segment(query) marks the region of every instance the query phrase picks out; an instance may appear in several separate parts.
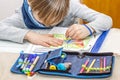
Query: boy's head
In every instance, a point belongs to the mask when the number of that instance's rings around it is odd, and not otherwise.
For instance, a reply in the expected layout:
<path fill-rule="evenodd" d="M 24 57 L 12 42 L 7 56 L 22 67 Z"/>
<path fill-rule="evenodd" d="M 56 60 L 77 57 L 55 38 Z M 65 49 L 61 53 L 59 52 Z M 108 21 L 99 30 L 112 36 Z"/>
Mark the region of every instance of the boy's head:
<path fill-rule="evenodd" d="M 27 0 L 29 1 L 29 5 L 31 6 L 33 13 L 33 14 L 36 19 L 37 20 L 41 23 L 42 23 L 46 26 L 52 26 L 56 25 L 62 21 L 67 14 L 68 13 L 69 5 L 69 0 Z"/>

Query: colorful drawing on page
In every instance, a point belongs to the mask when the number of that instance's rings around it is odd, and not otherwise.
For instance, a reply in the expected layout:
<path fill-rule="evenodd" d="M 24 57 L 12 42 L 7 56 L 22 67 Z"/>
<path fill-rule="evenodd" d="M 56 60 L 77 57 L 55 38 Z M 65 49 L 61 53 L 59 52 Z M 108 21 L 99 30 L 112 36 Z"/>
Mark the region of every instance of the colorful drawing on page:
<path fill-rule="evenodd" d="M 54 34 L 54 37 L 60 39 L 64 40 L 64 42 L 62 46 L 58 46 L 61 47 L 63 47 L 65 49 L 69 49 L 67 50 L 72 49 L 83 49 L 87 47 L 90 41 L 91 37 L 87 37 L 86 39 L 82 40 L 71 40 L 70 38 L 66 38 L 64 34 Z M 52 45 L 51 48 L 54 48 Z"/>

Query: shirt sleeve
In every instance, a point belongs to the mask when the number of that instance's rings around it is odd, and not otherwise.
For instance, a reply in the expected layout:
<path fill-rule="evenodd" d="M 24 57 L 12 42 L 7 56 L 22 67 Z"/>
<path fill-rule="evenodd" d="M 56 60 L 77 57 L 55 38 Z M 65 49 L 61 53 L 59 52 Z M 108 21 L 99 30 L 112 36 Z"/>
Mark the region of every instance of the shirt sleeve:
<path fill-rule="evenodd" d="M 24 37 L 29 30 L 27 29 L 22 18 L 22 15 L 21 15 L 19 10 L 16 10 L 16 13 L 12 15 L 12 16 L 5 19 L 1 21 L 0 22 L 0 39 L 3 40 L 7 40 L 20 43 L 23 43 Z"/>
<path fill-rule="evenodd" d="M 71 11 L 75 16 L 84 20 L 88 22 L 88 23 L 85 25 L 90 26 L 98 33 L 102 33 L 100 32 L 110 29 L 112 26 L 112 21 L 111 17 L 102 13 L 101 13 L 89 8 L 85 5 L 80 3 L 79 0 L 71 0 L 70 7 L 71 5 Z"/>

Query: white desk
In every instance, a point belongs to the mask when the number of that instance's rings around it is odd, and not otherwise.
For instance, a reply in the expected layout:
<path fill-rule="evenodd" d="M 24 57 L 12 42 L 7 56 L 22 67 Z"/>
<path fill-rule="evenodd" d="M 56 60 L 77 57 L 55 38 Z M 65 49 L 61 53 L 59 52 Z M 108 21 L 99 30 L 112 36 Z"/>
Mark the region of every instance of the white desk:
<path fill-rule="evenodd" d="M 120 29 L 114 28 L 112 28 L 108 34 L 104 42 L 103 43 L 103 44 L 100 49 L 100 52 L 110 52 L 119 53 L 120 55 Z"/>
<path fill-rule="evenodd" d="M 29 42 L 28 44 L 27 42 L 23 44 L 13 43 L 15 42 L 4 41 L 0 41 L 0 52 L 7 52 L 14 53 L 18 53 L 22 50 L 25 50 L 28 46 Z"/>

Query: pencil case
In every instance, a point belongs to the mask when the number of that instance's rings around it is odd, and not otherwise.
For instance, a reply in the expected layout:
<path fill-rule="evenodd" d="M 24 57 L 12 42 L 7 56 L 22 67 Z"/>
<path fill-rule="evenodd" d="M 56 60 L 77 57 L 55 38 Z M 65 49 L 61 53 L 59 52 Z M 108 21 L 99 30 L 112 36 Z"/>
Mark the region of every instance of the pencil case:
<path fill-rule="evenodd" d="M 55 75 L 71 77 L 76 78 L 84 78 L 82 79 L 89 78 L 104 78 L 109 77 L 113 74 L 112 73 L 114 62 L 115 57 L 114 59 L 113 53 L 109 52 L 99 53 L 95 53 L 85 52 L 81 54 L 82 53 L 77 52 L 73 52 L 63 51 L 63 48 L 60 48 L 58 49 L 44 53 L 40 54 L 36 54 L 24 53 L 22 52 L 11 68 L 11 72 L 19 74 L 24 74 L 31 75 L 37 72 L 37 73 L 44 74 Z"/>

